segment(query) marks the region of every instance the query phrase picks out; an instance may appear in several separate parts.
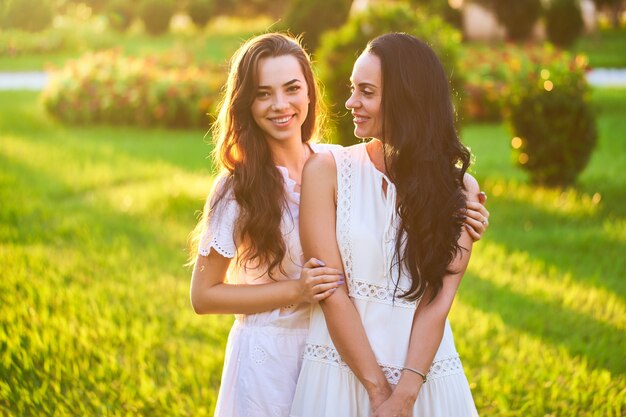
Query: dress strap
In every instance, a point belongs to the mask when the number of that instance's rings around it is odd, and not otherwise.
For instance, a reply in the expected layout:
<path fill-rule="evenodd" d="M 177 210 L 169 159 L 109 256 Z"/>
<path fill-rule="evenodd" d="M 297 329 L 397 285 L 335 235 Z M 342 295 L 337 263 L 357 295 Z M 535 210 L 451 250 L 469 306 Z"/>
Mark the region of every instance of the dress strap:
<path fill-rule="evenodd" d="M 352 250 L 352 245 L 350 237 L 350 223 L 353 198 L 354 184 L 353 153 L 351 148 L 342 148 L 340 149 L 332 149 L 331 153 L 335 159 L 337 172 L 337 208 L 336 213 L 337 217 L 336 221 L 337 227 L 337 240 L 342 252 L 342 258 L 346 275 L 349 283 L 352 278 L 353 269 Z"/>

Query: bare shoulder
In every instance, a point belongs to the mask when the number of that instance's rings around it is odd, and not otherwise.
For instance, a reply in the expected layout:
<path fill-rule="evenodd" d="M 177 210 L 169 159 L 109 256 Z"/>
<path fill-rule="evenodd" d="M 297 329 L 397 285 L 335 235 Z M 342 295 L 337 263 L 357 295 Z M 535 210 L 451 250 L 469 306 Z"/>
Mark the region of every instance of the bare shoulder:
<path fill-rule="evenodd" d="M 335 181 L 337 169 L 334 157 L 330 152 L 319 152 L 310 156 L 305 165 L 303 171 L 303 181 L 320 183 L 333 182 Z"/>
<path fill-rule="evenodd" d="M 478 201 L 478 194 L 480 191 L 480 187 L 476 179 L 469 173 L 465 173 L 463 180 L 465 189 L 465 193 L 467 196 L 469 201 Z"/>

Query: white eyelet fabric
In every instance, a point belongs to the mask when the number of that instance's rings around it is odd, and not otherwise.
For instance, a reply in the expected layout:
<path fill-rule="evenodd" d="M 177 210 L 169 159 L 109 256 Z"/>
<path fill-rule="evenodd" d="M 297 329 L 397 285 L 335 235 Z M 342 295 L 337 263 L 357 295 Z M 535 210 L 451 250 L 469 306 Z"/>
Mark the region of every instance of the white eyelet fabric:
<path fill-rule="evenodd" d="M 287 417 L 292 403 L 296 382 L 300 369 L 309 322 L 310 308 L 309 304 L 291 304 L 273 310 L 255 314 L 238 314 L 229 335 L 225 354 L 223 372 L 214 417 Z M 207 204 L 213 208 L 207 219 L 198 249 L 201 256 L 207 256 L 214 251 L 227 258 L 232 258 L 227 277 L 227 283 L 237 285 L 252 285 L 274 283 L 265 273 L 265 267 L 240 267 L 236 256 L 244 250 L 234 236 L 235 225 L 239 214 L 239 207 L 231 190 L 225 190 L 226 178 L 218 178 Z M 283 177 L 287 203 L 283 213 L 281 231 L 288 251 L 282 264 L 286 276 L 277 276 L 277 280 L 299 279 L 303 263 L 298 224 L 299 218 L 299 194 L 295 188 L 296 184 L 285 167 L 276 167 Z M 311 148 L 317 153 L 337 146 L 312 144 Z M 216 204 L 213 196 L 224 191 L 224 197 Z M 206 383 L 210 382 L 207 374 Z"/>

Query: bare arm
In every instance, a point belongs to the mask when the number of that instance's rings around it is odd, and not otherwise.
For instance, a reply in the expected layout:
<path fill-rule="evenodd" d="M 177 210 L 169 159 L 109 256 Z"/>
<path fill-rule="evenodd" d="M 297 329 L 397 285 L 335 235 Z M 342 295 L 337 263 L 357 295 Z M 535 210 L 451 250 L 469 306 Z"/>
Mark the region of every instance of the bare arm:
<path fill-rule="evenodd" d="M 192 307 L 197 314 L 250 314 L 273 310 L 290 304 L 313 303 L 329 296 L 340 283 L 341 277 L 340 270 L 324 267 L 322 262 L 311 258 L 304 266 L 299 280 L 292 279 L 257 285 L 235 285 L 226 283 L 227 272 L 231 262 L 231 258 L 223 256 L 211 247 L 207 256 L 197 255 L 192 275 L 190 292 Z M 232 210 L 217 210 L 211 214 L 219 217 L 210 219 L 218 223 L 234 224 L 234 215 Z M 218 233 L 211 229 L 209 217 L 205 214 L 206 228 L 205 233 Z M 205 210 L 209 210 L 211 204 L 207 203 Z M 219 192 L 219 186 L 213 192 Z"/>
<path fill-rule="evenodd" d="M 342 262 L 336 239 L 336 208 L 335 204 L 336 186 L 336 166 L 332 155 L 319 153 L 311 157 L 305 166 L 303 173 L 300 214 L 300 236 L 305 257 L 314 257 L 323 260 L 330 267 L 342 269 Z M 348 295 L 347 286 L 343 286 L 331 296 L 319 303 L 323 311 L 330 335 L 338 352 L 367 390 L 373 407 L 383 402 L 391 393 L 390 387 L 377 362 L 362 324 L 360 317 Z"/>
<path fill-rule="evenodd" d="M 446 320 L 457 290 L 468 264 L 470 258 L 473 240 L 464 227 L 458 242 L 461 248 L 451 263 L 449 269 L 455 272 L 444 277 L 442 288 L 435 298 L 428 304 L 431 295 L 427 292 L 415 313 L 413 321 L 408 351 L 405 366 L 418 370 L 426 374 L 430 368 L 442 339 Z M 383 403 L 374 413 L 374 417 L 393 416 L 411 416 L 413 407 L 423 383 L 422 377 L 410 371 L 404 371 L 395 390 L 387 402 Z M 478 185 L 475 179 L 467 173 L 465 178 L 466 194 L 468 201 L 478 201 Z"/>
<path fill-rule="evenodd" d="M 191 280 L 191 303 L 194 310 L 197 314 L 252 314 L 271 310 L 291 304 L 308 303 L 317 302 L 331 295 L 340 284 L 341 277 L 340 271 L 320 266 L 317 260 L 310 260 L 305 264 L 300 280 L 286 280 L 266 284 L 250 285 L 236 285 L 224 283 L 230 260 L 212 250 L 208 256 L 198 255 Z"/>

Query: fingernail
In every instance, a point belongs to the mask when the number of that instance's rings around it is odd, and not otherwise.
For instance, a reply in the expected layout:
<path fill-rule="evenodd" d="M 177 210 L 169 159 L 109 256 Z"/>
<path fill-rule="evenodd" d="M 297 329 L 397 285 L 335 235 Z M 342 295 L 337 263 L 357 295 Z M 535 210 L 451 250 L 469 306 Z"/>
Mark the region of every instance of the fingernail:
<path fill-rule="evenodd" d="M 341 280 L 337 282 L 339 283 L 337 284 L 341 285 L 345 283 L 343 280 Z"/>
<path fill-rule="evenodd" d="M 337 289 L 338 288 L 333 288 L 329 291 L 332 293 L 334 293 Z"/>
<path fill-rule="evenodd" d="M 320 260 L 316 260 L 318 265 L 321 266 L 325 266 L 325 263 L 324 262 Z"/>

